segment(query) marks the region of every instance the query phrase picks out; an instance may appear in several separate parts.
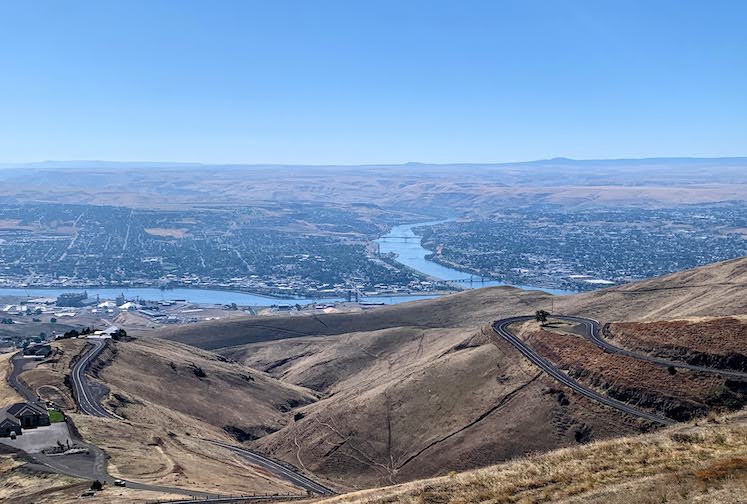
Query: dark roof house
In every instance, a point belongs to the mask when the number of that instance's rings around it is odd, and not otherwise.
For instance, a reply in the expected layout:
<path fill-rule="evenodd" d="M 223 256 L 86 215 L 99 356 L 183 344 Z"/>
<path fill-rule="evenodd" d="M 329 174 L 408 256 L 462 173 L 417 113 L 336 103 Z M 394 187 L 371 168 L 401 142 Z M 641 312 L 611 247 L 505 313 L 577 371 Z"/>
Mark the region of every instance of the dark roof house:
<path fill-rule="evenodd" d="M 19 421 L 12 415 L 11 415 L 6 412 L 0 412 L 0 437 L 10 437 L 13 432 L 17 435 L 21 435 L 21 426 Z"/>
<path fill-rule="evenodd" d="M 6 409 L 6 416 L 12 416 L 19 422 L 22 428 L 32 428 L 34 427 L 50 425 L 48 413 L 42 405 L 23 402 L 13 404 Z"/>
<path fill-rule="evenodd" d="M 45 358 L 50 356 L 52 352 L 51 346 L 47 344 L 38 344 L 36 345 L 31 345 L 27 347 L 23 350 L 24 355 L 31 355 Z"/>

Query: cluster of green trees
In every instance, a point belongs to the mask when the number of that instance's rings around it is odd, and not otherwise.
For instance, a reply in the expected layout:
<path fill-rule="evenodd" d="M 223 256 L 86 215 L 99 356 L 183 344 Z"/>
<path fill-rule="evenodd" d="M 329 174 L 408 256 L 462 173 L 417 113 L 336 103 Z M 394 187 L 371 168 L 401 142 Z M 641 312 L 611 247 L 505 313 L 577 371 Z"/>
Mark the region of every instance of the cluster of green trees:
<path fill-rule="evenodd" d="M 535 320 L 541 324 L 543 327 L 547 322 L 548 318 L 551 314 L 548 312 L 544 310 L 538 310 L 535 314 Z"/>
<path fill-rule="evenodd" d="M 94 333 L 94 329 L 90 327 L 85 327 L 79 331 L 75 329 L 70 330 L 65 332 L 63 335 L 58 337 L 57 339 L 65 339 L 76 338 L 80 336 L 85 336 Z M 124 329 L 119 329 L 112 334 L 112 339 L 117 340 L 123 339 L 128 335 Z"/>

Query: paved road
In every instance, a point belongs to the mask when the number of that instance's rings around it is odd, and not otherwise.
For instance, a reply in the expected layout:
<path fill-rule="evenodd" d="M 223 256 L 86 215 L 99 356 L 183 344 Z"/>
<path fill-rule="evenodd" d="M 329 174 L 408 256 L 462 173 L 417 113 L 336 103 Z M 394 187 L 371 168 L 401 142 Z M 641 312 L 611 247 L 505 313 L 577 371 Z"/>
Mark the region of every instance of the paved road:
<path fill-rule="evenodd" d="M 87 415 L 110 418 L 120 418 L 105 410 L 98 401 L 90 386 L 85 374 L 87 368 L 95 357 L 103 350 L 107 340 L 90 340 L 93 345 L 78 360 L 73 367 L 71 377 L 75 393 L 75 398 L 81 412 Z M 253 464 L 263 468 L 281 478 L 305 490 L 324 495 L 330 495 L 335 494 L 332 490 L 308 478 L 299 472 L 288 468 L 268 458 L 239 446 L 232 445 L 217 441 L 205 440 L 213 444 L 221 446 L 244 458 Z"/>
<path fill-rule="evenodd" d="M 248 450 L 242 447 L 228 444 L 222 442 L 204 439 L 209 442 L 227 449 L 247 460 L 251 463 L 267 470 L 279 477 L 288 481 L 303 489 L 317 494 L 326 495 L 335 494 L 332 490 L 310 479 L 298 472 L 288 468 L 263 456 Z"/>
<path fill-rule="evenodd" d="M 670 425 L 676 423 L 668 418 L 640 410 L 622 402 L 600 394 L 578 383 L 533 350 L 525 343 L 515 336 L 508 330 L 508 326 L 514 323 L 534 320 L 534 316 L 519 316 L 499 320 L 493 323 L 492 329 L 502 338 L 512 345 L 530 361 L 558 381 L 583 396 L 627 414 L 652 422 L 664 425 Z M 557 316 L 553 318 L 564 319 Z"/>
<path fill-rule="evenodd" d="M 26 453 L 34 465 L 41 469 L 87 480 L 98 480 L 112 484 L 116 479 L 107 473 L 107 455 L 98 447 L 73 437 L 74 444 L 88 449 L 89 454 L 81 454 L 58 456 L 50 456 L 39 453 Z M 81 357 L 74 367 L 71 375 L 74 383 L 75 396 L 79 409 L 85 414 L 102 417 L 115 418 L 116 416 L 108 412 L 96 401 L 85 376 L 85 369 L 92 359 L 103 350 L 106 340 L 90 340 L 93 344 Z M 18 380 L 18 376 L 24 369 L 24 365 L 29 361 L 19 352 L 11 358 L 12 368 L 7 381 L 16 391 L 29 401 L 38 401 L 38 396 L 30 389 Z M 131 481 L 125 481 L 129 488 L 181 495 L 203 499 L 217 496 L 215 494 L 165 486 L 143 484 Z"/>
<path fill-rule="evenodd" d="M 184 504 L 207 503 L 212 503 L 216 504 L 223 503 L 241 504 L 243 502 L 266 501 L 276 501 L 280 500 L 284 501 L 300 499 L 307 499 L 310 497 L 306 495 L 287 495 L 278 494 L 274 495 L 264 495 L 242 496 L 210 497 L 212 498 L 196 500 L 195 499 L 183 500 L 156 501 L 152 504 Z"/>
<path fill-rule="evenodd" d="M 747 379 L 747 373 L 734 370 L 727 370 L 711 367 L 692 365 L 679 361 L 673 361 L 660 358 L 649 355 L 628 350 L 611 344 L 601 336 L 601 331 L 599 323 L 595 320 L 571 316 L 563 316 L 562 319 L 582 324 L 586 327 L 586 332 L 585 336 L 592 342 L 606 352 L 615 354 L 622 355 L 656 364 L 661 366 L 679 368 L 712 374 L 717 374 L 726 377 L 730 377 L 743 380 Z"/>
<path fill-rule="evenodd" d="M 86 377 L 85 373 L 92 360 L 96 358 L 106 346 L 107 339 L 87 339 L 90 346 L 79 358 L 73 366 L 71 373 L 71 379 L 73 386 L 73 391 L 74 397 L 79 408 L 82 413 L 87 415 L 108 418 L 115 418 L 116 416 L 106 410 L 96 398 Z"/>
<path fill-rule="evenodd" d="M 39 398 L 37 394 L 18 379 L 19 374 L 23 372 L 27 364 L 36 362 L 35 359 L 24 356 L 22 351 L 13 355 L 11 359 L 11 372 L 7 379 L 9 385 L 13 388 L 28 402 L 35 403 L 39 401 Z"/>

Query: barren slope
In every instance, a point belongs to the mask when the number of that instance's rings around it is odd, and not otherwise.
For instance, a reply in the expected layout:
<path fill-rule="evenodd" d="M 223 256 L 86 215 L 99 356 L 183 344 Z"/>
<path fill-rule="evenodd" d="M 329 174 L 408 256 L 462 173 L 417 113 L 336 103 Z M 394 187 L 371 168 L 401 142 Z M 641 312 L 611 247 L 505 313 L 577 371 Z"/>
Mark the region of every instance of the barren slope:
<path fill-rule="evenodd" d="M 287 411 L 293 405 L 315 401 L 315 394 L 291 384 L 284 384 L 262 373 L 207 352 L 166 341 L 140 338 L 133 341 L 110 341 L 107 349 L 93 362 L 92 373 L 105 383 L 108 394 L 104 404 L 126 420 L 109 419 L 70 414 L 83 439 L 99 446 L 109 455 L 109 471 L 112 475 L 141 482 L 219 493 L 276 492 L 298 492 L 297 488 L 267 472 L 251 465 L 229 451 L 205 442 L 202 438 L 237 443 L 234 437 L 251 438 L 278 429 L 288 421 Z M 65 378 L 73 361 L 85 345 L 85 340 L 65 340 L 54 343 L 55 353 L 34 370 L 23 373 L 20 377 L 46 398 L 56 401 L 70 412 L 75 409 Z"/>
<path fill-rule="evenodd" d="M 428 328 L 455 327 L 477 327 L 498 317 L 518 313 L 526 313 L 550 306 L 550 295 L 540 291 L 526 291 L 510 287 L 495 287 L 463 292 L 438 298 L 376 308 L 361 312 L 322 314 L 303 316 L 269 316 L 247 317 L 242 320 L 212 321 L 159 330 L 156 336 L 212 350 L 226 347 L 265 341 L 306 336 L 329 335 L 384 329 L 402 326 Z"/>
<path fill-rule="evenodd" d="M 581 399 L 567 396 L 529 364 L 518 358 L 510 346 L 495 347 L 480 328 L 453 328 L 431 329 L 406 327 L 325 337 L 304 337 L 225 350 L 228 354 L 269 370 L 281 379 L 315 389 L 328 395 L 326 399 L 298 410 L 294 422 L 278 432 L 257 440 L 254 447 L 336 481 L 342 486 L 363 487 L 477 467 L 549 447 L 566 446 L 619 432 L 634 432 L 641 427 L 637 422 Z M 288 356 L 273 363 L 276 355 Z"/>
<path fill-rule="evenodd" d="M 362 491 L 324 500 L 325 504 L 443 503 L 454 504 L 485 502 L 517 502 L 529 504 L 548 502 L 612 504 L 642 503 L 646 504 L 695 502 L 729 504 L 743 503 L 747 490 L 747 415 L 743 412 L 711 422 L 679 425 L 656 433 L 593 443 L 587 446 L 559 450 L 473 471 L 383 488 Z"/>
<path fill-rule="evenodd" d="M 747 288 L 747 257 L 743 257 L 671 274 L 611 288 L 575 295 L 558 297 L 555 303 L 556 313 L 575 314 L 607 320 L 663 320 L 699 316 L 724 316 L 747 313 L 747 298 L 744 294 Z"/>
<path fill-rule="evenodd" d="M 553 306 L 556 313 L 573 314 L 608 320 L 660 320 L 698 316 L 722 316 L 747 313 L 747 298 L 744 294 L 747 284 L 747 256 L 630 284 L 575 295 L 555 296 L 552 304 L 550 295 L 540 291 L 526 291 L 510 287 L 493 287 L 462 292 L 438 298 L 377 308 L 362 312 L 325 314 L 302 316 L 263 316 L 224 321 L 213 321 L 157 330 L 155 336 L 211 350 L 258 342 L 308 336 L 330 335 L 408 326 L 427 328 L 450 327 L 475 327 L 502 317 L 531 313 L 539 309 L 549 310 Z"/>
<path fill-rule="evenodd" d="M 605 332 L 613 343 L 631 349 L 697 365 L 704 365 L 747 372 L 747 317 L 741 316 L 709 318 L 640 323 L 632 322 L 620 322 L 611 324 Z"/>
<path fill-rule="evenodd" d="M 637 422 L 577 397 L 540 374 L 505 343 L 487 344 L 485 324 L 499 318 L 549 307 L 549 295 L 502 287 L 460 293 L 442 298 L 355 313 L 320 315 L 313 317 L 258 317 L 216 325 L 202 324 L 170 331 L 162 336 L 212 348 L 251 367 L 263 370 L 284 382 L 307 387 L 326 397 L 320 402 L 294 410 L 294 423 L 253 443 L 255 447 L 345 485 L 360 486 L 413 479 L 492 463 L 535 450 L 541 451 L 645 428 Z M 634 319 L 686 314 L 745 312 L 747 303 L 742 296 L 747 260 L 741 259 L 594 293 L 555 298 L 555 310 L 608 320 L 623 317 Z M 687 415 L 704 413 L 720 404 L 716 399 L 725 386 L 723 380 L 682 373 L 675 378 L 659 367 L 606 355 L 592 345 L 572 336 L 551 335 L 538 341 L 546 355 L 593 385 L 620 397 L 631 394 L 646 407 Z M 658 381 L 659 389 L 645 386 L 651 380 Z"/>

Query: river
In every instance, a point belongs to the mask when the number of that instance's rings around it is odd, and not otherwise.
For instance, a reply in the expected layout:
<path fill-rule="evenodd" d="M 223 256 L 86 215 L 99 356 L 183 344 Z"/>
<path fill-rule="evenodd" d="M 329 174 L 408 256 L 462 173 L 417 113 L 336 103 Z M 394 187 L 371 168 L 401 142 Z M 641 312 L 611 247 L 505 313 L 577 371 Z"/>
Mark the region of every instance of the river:
<path fill-rule="evenodd" d="M 345 301 L 343 298 L 298 298 L 284 299 L 237 291 L 195 288 L 177 288 L 165 290 L 144 287 L 136 288 L 0 288 L 0 296 L 27 297 L 55 297 L 63 293 L 87 291 L 89 298 L 113 299 L 122 293 L 129 299 L 156 300 L 184 300 L 192 303 L 228 305 L 232 303 L 242 306 L 267 306 L 289 304 L 331 303 Z M 388 233 L 377 240 L 381 253 L 396 252 L 398 262 L 436 279 L 449 281 L 470 278 L 470 274 L 438 264 L 425 258 L 430 252 L 421 245 L 421 238 L 413 232 L 414 227 L 437 224 L 444 221 L 396 225 Z M 404 295 L 400 296 L 377 296 L 360 298 L 360 302 L 394 304 L 436 297 L 435 295 Z M 504 285 L 508 284 L 493 280 L 481 282 L 479 277 L 474 277 L 473 283 L 460 283 L 462 287 L 471 288 Z M 540 290 L 555 294 L 567 294 L 571 292 L 566 291 L 519 285 L 514 286 L 529 290 Z"/>
<path fill-rule="evenodd" d="M 114 299 L 122 292 L 127 299 L 158 300 L 184 300 L 192 303 L 229 305 L 233 303 L 242 306 L 263 306 L 321 303 L 330 303 L 347 301 L 343 298 L 278 298 L 238 291 L 196 288 L 178 288 L 163 290 L 156 288 L 69 288 L 65 289 L 55 288 L 0 288 L 0 296 L 27 297 L 55 297 L 63 293 L 87 291 L 89 298 L 94 298 L 98 295 L 102 299 Z M 404 295 L 402 296 L 387 296 L 361 297 L 360 302 L 371 303 L 396 304 L 416 300 L 432 298 L 436 295 Z"/>
<path fill-rule="evenodd" d="M 466 283 L 460 282 L 459 285 L 468 288 L 479 288 L 491 286 L 501 286 L 510 285 L 500 281 L 492 280 L 482 281 L 478 276 L 441 265 L 425 258 L 431 252 L 421 246 L 421 237 L 414 232 L 413 228 L 421 226 L 437 225 L 447 220 L 393 226 L 391 231 L 377 240 L 380 252 L 385 253 L 394 252 L 397 256 L 397 261 L 413 269 L 439 280 L 452 281 L 470 278 L 474 281 Z M 574 293 L 570 291 L 522 285 L 511 285 L 526 290 L 539 290 L 558 295 Z"/>

